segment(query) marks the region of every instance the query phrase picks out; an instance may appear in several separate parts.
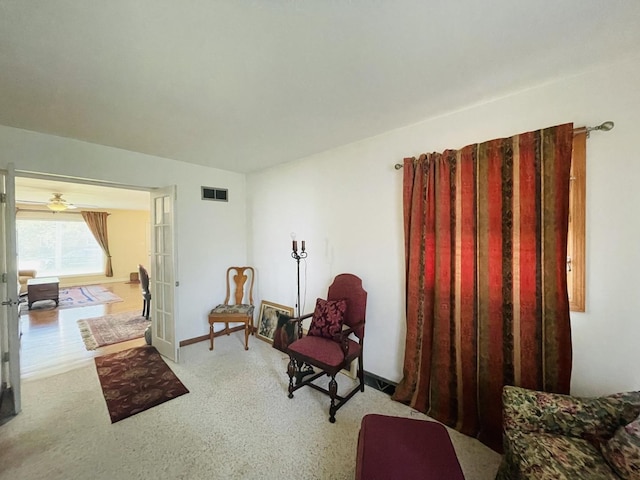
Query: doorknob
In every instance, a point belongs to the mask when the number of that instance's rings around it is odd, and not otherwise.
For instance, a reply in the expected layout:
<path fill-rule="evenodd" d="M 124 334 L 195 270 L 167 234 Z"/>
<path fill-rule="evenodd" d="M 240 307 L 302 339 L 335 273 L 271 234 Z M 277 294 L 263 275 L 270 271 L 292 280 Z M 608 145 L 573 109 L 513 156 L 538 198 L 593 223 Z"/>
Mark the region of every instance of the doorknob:
<path fill-rule="evenodd" d="M 15 305 L 19 304 L 19 301 L 16 300 L 16 301 L 9 299 L 9 300 L 1 302 L 1 305 Z"/>

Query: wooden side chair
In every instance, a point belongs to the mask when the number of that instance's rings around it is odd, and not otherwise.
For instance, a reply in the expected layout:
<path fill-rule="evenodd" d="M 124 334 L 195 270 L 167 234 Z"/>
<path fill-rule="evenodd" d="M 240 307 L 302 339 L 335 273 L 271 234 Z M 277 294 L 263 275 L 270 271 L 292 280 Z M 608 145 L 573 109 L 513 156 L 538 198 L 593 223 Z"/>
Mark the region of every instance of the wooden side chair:
<path fill-rule="evenodd" d="M 210 326 L 210 350 L 214 349 L 214 336 L 224 334 L 229 335 L 230 333 L 244 329 L 245 333 L 245 350 L 248 350 L 248 342 L 249 334 L 253 332 L 253 317 L 254 309 L 252 293 L 254 282 L 254 269 L 247 266 L 245 267 L 228 267 L 226 274 L 226 297 L 224 303 L 218 305 L 210 311 L 208 318 Z M 215 335 L 214 330 L 214 323 L 225 323 L 225 329 Z M 238 323 L 241 322 L 245 325 L 229 328 L 229 323 Z M 250 283 L 246 283 L 250 275 Z M 234 293 L 232 294 L 232 283 L 233 285 Z"/>
<path fill-rule="evenodd" d="M 142 298 L 143 296 L 143 307 L 142 314 L 147 320 L 149 319 L 150 311 L 151 296 L 149 284 L 149 275 L 145 267 L 140 264 L 139 263 L 138 267 L 140 283 Z"/>

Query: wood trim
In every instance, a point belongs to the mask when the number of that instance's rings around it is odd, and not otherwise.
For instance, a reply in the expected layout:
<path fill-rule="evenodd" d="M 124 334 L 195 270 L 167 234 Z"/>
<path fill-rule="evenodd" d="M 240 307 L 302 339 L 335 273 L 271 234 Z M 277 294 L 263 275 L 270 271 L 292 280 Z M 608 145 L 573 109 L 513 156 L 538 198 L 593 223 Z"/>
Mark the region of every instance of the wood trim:
<path fill-rule="evenodd" d="M 180 341 L 179 344 L 180 347 L 186 346 L 204 341 L 210 340 L 209 339 L 209 335 L 207 334 L 208 335 L 204 335 L 184 340 Z"/>
<path fill-rule="evenodd" d="M 567 280 L 570 310 L 578 312 L 585 312 L 585 284 L 586 256 L 586 143 L 587 135 L 586 131 L 574 134 L 571 173 L 571 178 L 569 212 L 569 228 L 567 256 L 570 261 L 570 269 L 567 273 Z"/>
<path fill-rule="evenodd" d="M 204 335 L 183 340 L 178 343 L 180 347 L 186 346 L 204 341 L 209 341 L 209 334 Z M 236 331 L 244 330 L 244 325 L 240 326 L 229 328 L 229 333 L 232 333 Z M 225 330 L 223 330 L 214 333 L 214 338 L 224 335 L 227 333 Z M 251 329 L 251 334 L 255 333 L 256 328 L 252 326 Z"/>

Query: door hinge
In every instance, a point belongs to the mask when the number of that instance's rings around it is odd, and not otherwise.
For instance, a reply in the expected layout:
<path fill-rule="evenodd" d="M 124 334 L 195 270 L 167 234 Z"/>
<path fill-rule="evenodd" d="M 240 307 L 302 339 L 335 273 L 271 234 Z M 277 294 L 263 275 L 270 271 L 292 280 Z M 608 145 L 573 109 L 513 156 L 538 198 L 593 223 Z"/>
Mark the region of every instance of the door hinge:
<path fill-rule="evenodd" d="M 6 363 L 10 361 L 10 356 L 9 352 L 3 352 L 2 357 L 2 362 Z"/>
<path fill-rule="evenodd" d="M 1 274 L 0 282 L 3 283 L 7 283 L 7 274 L 6 272 Z"/>
<path fill-rule="evenodd" d="M 0 193 L 0 203 L 6 203 L 7 199 L 7 197 L 6 193 Z"/>

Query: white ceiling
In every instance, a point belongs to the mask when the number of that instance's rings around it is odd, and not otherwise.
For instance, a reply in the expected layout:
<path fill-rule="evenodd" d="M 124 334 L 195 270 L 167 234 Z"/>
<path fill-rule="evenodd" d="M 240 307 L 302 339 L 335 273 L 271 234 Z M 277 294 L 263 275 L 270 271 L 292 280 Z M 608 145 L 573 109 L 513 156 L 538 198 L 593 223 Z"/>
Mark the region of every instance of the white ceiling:
<path fill-rule="evenodd" d="M 194 0 L 186 2 L 178 0 L 0 0 L 0 124 L 12 126 L 239 172 L 251 172 L 365 138 L 430 117 L 640 53 L 640 2 L 636 0 L 454 0 Z"/>

